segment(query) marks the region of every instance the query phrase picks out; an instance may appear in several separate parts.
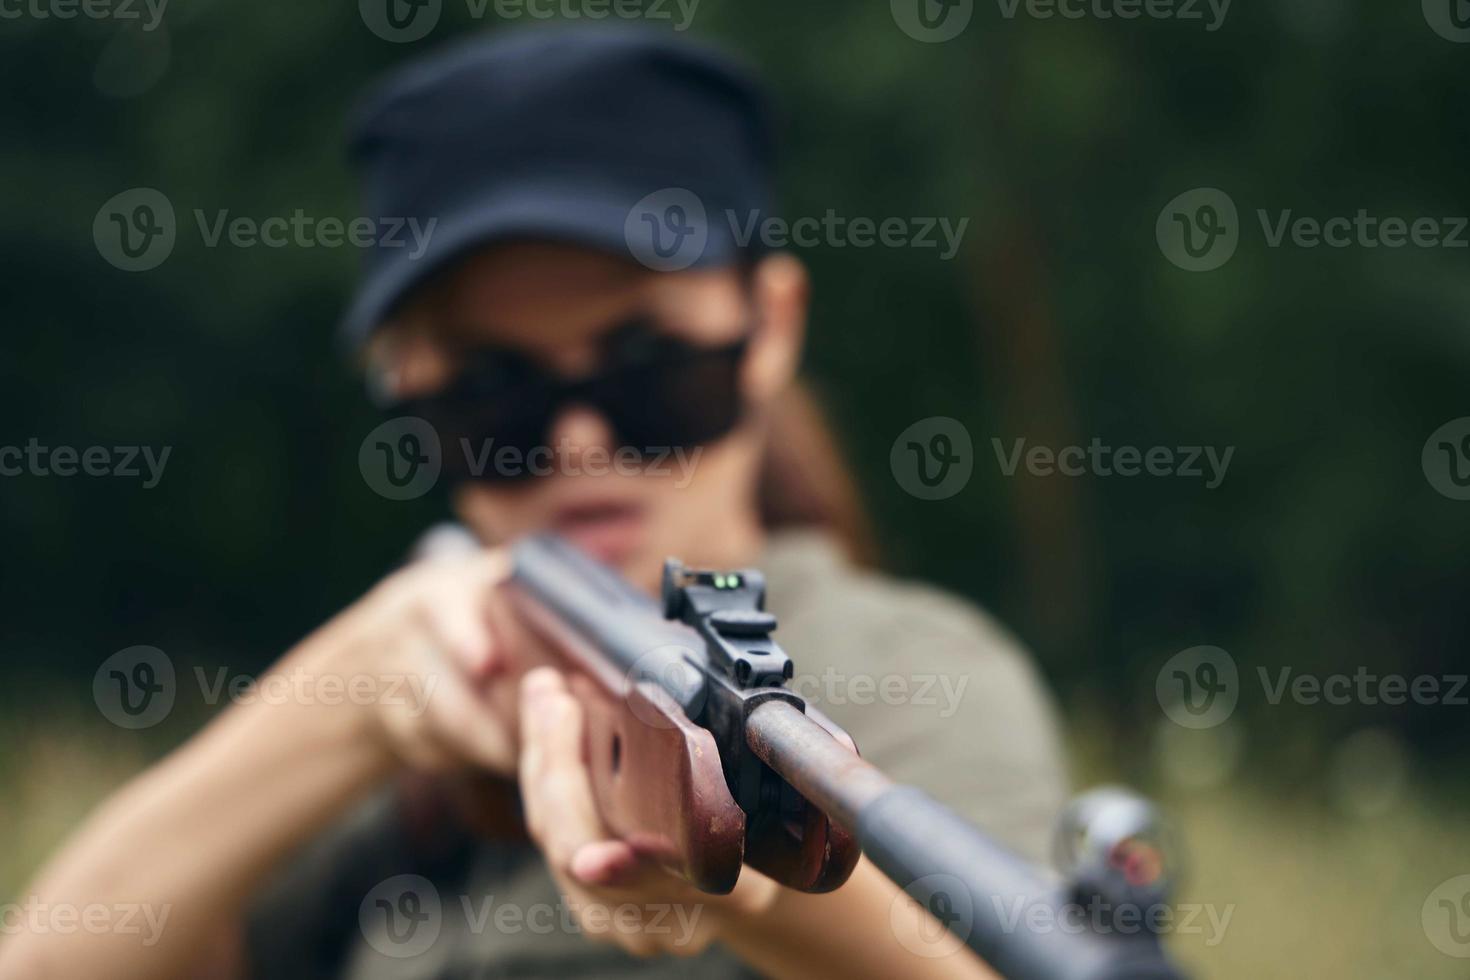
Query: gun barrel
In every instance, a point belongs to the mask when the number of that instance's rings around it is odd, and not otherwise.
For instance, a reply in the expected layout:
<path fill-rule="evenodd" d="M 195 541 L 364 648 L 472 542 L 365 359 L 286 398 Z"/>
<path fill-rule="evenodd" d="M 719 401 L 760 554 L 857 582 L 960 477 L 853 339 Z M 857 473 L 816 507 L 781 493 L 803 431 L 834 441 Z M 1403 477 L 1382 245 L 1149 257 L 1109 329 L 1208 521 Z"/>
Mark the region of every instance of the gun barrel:
<path fill-rule="evenodd" d="M 790 703 L 772 702 L 754 708 L 747 722 L 747 740 L 752 751 L 810 801 L 853 834 L 876 867 L 938 917 L 944 925 L 1009 980 L 1182 980 L 1183 975 L 1167 961 L 1153 934 L 1109 935 L 1077 927 L 1065 917 L 1066 890 L 1045 880 L 1033 867 L 986 837 L 963 818 L 918 789 L 898 784 L 839 743 Z M 1033 905 L 1044 905 L 1046 930 L 1031 927 Z"/>

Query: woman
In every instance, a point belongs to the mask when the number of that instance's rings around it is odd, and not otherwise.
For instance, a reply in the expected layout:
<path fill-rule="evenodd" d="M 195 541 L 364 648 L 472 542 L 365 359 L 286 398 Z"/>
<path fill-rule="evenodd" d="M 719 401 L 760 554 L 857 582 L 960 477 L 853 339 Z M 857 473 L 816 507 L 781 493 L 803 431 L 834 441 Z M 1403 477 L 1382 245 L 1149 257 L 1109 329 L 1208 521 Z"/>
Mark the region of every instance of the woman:
<path fill-rule="evenodd" d="M 849 731 L 867 756 L 898 778 L 924 787 L 1030 857 L 1040 857 L 1064 786 L 1049 705 L 1024 657 L 984 615 L 952 598 L 860 569 L 866 546 L 855 496 L 819 420 L 795 382 L 807 311 L 807 276 L 798 260 L 740 239 L 736 217 L 762 213 L 769 180 L 769 138 L 759 95 L 744 75 L 715 52 L 643 34 L 547 31 L 467 45 L 402 72 L 376 92 L 359 118 L 354 149 L 374 218 L 416 217 L 434 232 L 421 256 L 378 242 L 346 325 L 390 414 L 432 422 L 457 517 L 486 547 L 401 569 L 284 656 L 273 672 L 311 681 L 297 691 L 358 684 L 381 697 L 238 704 L 107 802 L 41 873 L 28 894 L 53 906 L 138 903 L 168 916 L 155 943 L 117 933 L 19 934 L 0 949 L 0 975 L 97 978 L 223 975 L 380 977 L 688 975 L 987 976 L 985 969 L 864 861 L 844 888 L 821 897 L 787 891 L 747 868 L 731 896 L 706 896 L 640 859 L 600 823 L 581 756 L 581 710 L 555 671 L 519 669 L 526 642 L 495 589 L 507 574 L 506 543 L 534 530 L 555 529 L 651 591 L 667 554 L 706 567 L 763 567 L 783 646 L 798 663 L 797 687 Z M 497 785 L 517 784 L 528 841 L 508 827 Z"/>

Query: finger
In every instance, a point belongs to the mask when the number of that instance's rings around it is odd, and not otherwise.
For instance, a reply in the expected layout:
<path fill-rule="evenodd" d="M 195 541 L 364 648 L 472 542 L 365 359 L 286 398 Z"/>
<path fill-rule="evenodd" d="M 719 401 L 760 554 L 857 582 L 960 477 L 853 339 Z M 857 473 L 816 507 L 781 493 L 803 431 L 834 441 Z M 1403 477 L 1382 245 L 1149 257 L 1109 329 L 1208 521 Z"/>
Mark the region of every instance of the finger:
<path fill-rule="evenodd" d="M 436 601 L 426 601 L 422 608 L 424 622 L 434 636 L 440 648 L 470 677 L 478 678 L 486 673 L 492 660 L 496 644 L 489 622 L 487 606 L 482 595 L 454 583 L 453 591 Z"/>
<path fill-rule="evenodd" d="M 490 673 L 498 660 L 499 646 L 493 624 L 492 603 L 496 588 L 508 577 L 510 570 L 509 556 L 502 550 L 476 552 L 472 557 L 443 563 L 433 569 L 430 587 L 433 593 L 422 606 L 424 618 L 443 646 L 471 677 L 480 678 Z"/>
<path fill-rule="evenodd" d="M 568 691 L 560 674 L 551 668 L 537 668 L 526 675 L 521 685 L 521 740 L 520 779 L 528 826 L 554 867 L 565 868 L 582 845 L 603 839 L 606 835 L 596 809 L 590 779 L 582 756 L 583 718 L 581 707 Z"/>
<path fill-rule="evenodd" d="M 618 840 L 601 840 L 582 845 L 573 855 L 569 863 L 568 870 L 571 876 L 583 884 L 600 888 L 627 888 L 639 881 L 647 870 L 632 847 L 625 842 Z"/>
<path fill-rule="evenodd" d="M 425 689 L 422 694 L 426 704 L 428 734 L 433 740 L 450 748 L 457 756 L 499 773 L 509 773 L 515 765 L 515 750 L 505 724 L 453 670 L 446 670 L 424 675 Z"/>

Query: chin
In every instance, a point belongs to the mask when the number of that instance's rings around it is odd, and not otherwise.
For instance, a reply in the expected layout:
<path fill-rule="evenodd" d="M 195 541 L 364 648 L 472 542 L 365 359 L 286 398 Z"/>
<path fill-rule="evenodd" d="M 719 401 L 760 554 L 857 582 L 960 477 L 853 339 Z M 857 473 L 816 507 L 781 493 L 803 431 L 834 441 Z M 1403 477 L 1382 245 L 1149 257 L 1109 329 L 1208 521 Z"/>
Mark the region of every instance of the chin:
<path fill-rule="evenodd" d="M 624 556 L 619 560 L 611 563 L 623 576 L 640 589 L 656 597 L 661 587 L 663 565 L 666 557 L 678 557 L 670 553 L 666 554 L 649 548 L 644 548 Z"/>

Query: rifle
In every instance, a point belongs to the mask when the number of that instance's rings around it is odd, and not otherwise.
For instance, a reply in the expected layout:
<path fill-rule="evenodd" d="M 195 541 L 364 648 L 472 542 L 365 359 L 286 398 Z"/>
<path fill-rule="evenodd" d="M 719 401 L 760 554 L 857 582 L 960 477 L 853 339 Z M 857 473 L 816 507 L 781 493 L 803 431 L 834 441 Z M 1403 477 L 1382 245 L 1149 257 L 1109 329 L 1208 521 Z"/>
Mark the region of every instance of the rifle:
<path fill-rule="evenodd" d="M 1064 834 L 1074 868 L 1065 881 L 1055 883 L 918 788 L 896 784 L 860 757 L 849 736 L 784 684 L 793 677 L 793 661 L 770 636 L 778 623 L 765 609 L 765 579 L 755 569 L 726 572 L 690 570 L 672 558 L 664 566 L 661 607 L 614 572 L 553 535 L 527 537 L 515 547 L 508 593 L 519 616 L 555 655 L 586 713 L 586 751 L 599 810 L 608 827 L 639 851 L 708 893 L 730 892 L 744 863 L 801 892 L 830 892 L 848 879 L 861 852 L 995 969 L 1014 980 L 1183 980 L 1150 930 L 1137 928 L 1141 911 L 1163 901 L 1162 875 L 1134 875 L 1140 865 L 1157 869 L 1159 854 L 1148 841 L 1153 810 L 1137 798 L 1109 790 L 1084 796 L 1068 810 L 1076 826 Z M 1103 918 L 1063 927 L 1071 908 L 1100 901 L 1108 907 Z M 1028 927 L 1037 910 L 1050 916 L 1046 930 Z"/>

